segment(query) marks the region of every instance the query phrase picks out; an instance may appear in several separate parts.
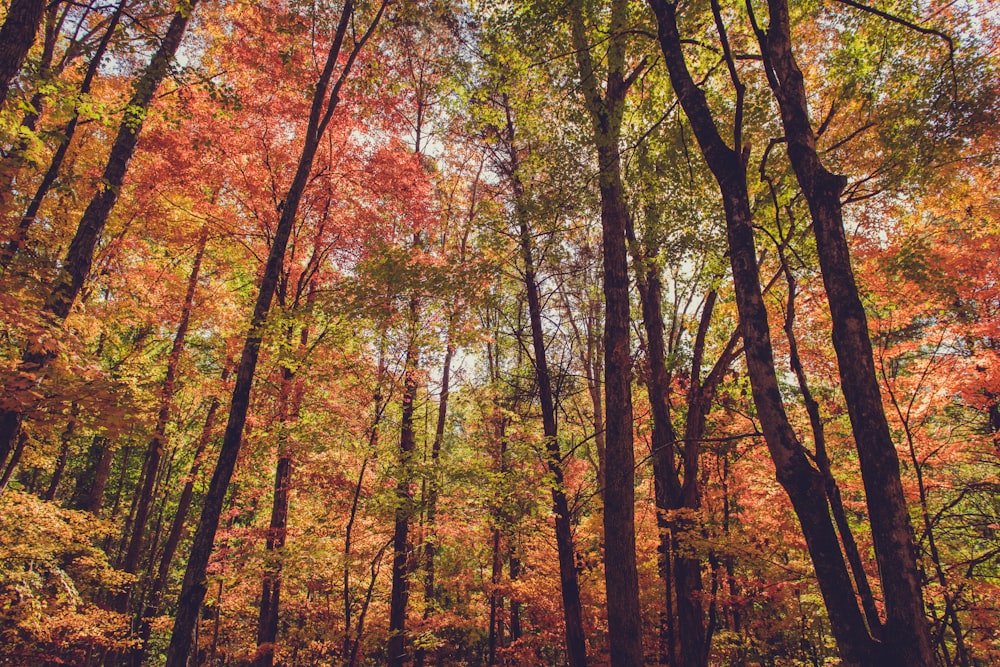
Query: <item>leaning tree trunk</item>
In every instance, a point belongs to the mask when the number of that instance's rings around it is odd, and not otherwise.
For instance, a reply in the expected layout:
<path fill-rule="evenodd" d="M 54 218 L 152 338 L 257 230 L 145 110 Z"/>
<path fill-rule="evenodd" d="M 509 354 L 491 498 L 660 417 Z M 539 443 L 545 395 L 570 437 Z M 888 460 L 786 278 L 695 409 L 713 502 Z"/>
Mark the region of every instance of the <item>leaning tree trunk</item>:
<path fill-rule="evenodd" d="M 192 458 L 192 463 L 180 495 L 160 558 L 156 574 L 150 586 L 150 591 L 140 620 L 139 643 L 130 653 L 130 667 L 140 667 L 144 659 L 151 632 L 150 620 L 158 613 L 170 568 L 184 532 L 188 512 L 194 496 L 194 484 L 200 472 L 203 456 L 212 438 L 220 401 L 217 397 L 213 397 L 209 406 L 198 443 Z M 223 383 L 229 378 L 229 367 L 223 371 Z"/>
<path fill-rule="evenodd" d="M 348 0 L 344 5 L 334 38 L 323 70 L 316 84 L 303 148 L 293 181 L 288 190 L 274 234 L 238 367 L 229 416 L 216 467 L 206 495 L 187 566 L 166 658 L 166 667 L 183 667 L 187 661 L 199 610 L 206 592 L 206 574 L 225 497 L 238 457 L 248 410 L 250 394 L 263 337 L 263 329 L 279 277 L 292 226 L 308 182 L 313 163 L 323 135 L 337 106 L 341 89 L 361 49 L 372 35 L 386 8 L 386 2 L 382 3 L 374 19 L 345 60 L 335 84 L 330 86 L 333 73 L 354 14 L 354 3 Z"/>
<path fill-rule="evenodd" d="M 823 280 L 833 322 L 833 341 L 837 356 L 842 388 L 852 425 L 866 497 L 885 604 L 885 659 L 900 666 L 929 667 L 935 664 L 923 599 L 912 527 L 900 477 L 899 460 L 888 426 L 875 370 L 866 315 L 855 282 L 842 218 L 841 194 L 847 179 L 826 170 L 818 155 L 815 135 L 810 122 L 803 76 L 793 55 L 788 0 L 768 0 L 770 24 L 766 32 L 757 31 L 771 87 L 778 101 L 791 164 L 809 206 Z"/>
<path fill-rule="evenodd" d="M 46 299 L 43 311 L 53 324 L 59 325 L 66 319 L 90 271 L 97 242 L 104 228 L 121 191 L 130 161 L 135 152 L 145 116 L 160 85 L 169 72 L 169 66 L 179 46 L 198 0 L 189 0 L 180 6 L 171 21 L 164 38 L 149 64 L 134 84 L 134 92 L 114 142 L 97 191 L 85 211 L 56 278 Z M 25 410 L 0 410 L 0 461 L 4 460 L 20 429 Z M 50 352 L 29 346 L 24 354 L 19 368 L 20 372 L 41 375 L 53 359 Z"/>
<path fill-rule="evenodd" d="M 166 444 L 166 431 L 170 416 L 173 396 L 176 388 L 177 371 L 190 321 L 202 261 L 208 237 L 208 228 L 204 227 L 201 233 L 195 258 L 188 280 L 186 293 L 171 351 L 168 357 L 166 371 L 160 392 L 160 403 L 153 435 L 147 447 L 142 473 L 143 485 L 139 490 L 134 522 L 122 568 L 126 572 L 133 574 L 137 572 L 154 495 L 154 484 Z M 118 598 L 118 611 L 125 611 L 129 598 L 129 592 L 125 591 Z"/>
<path fill-rule="evenodd" d="M 522 202 L 523 194 L 515 172 L 514 178 L 520 229 L 521 254 L 525 266 L 524 274 L 533 347 L 535 372 L 541 406 L 548 470 L 552 477 L 551 490 L 564 617 L 567 660 L 570 667 L 584 667 L 586 663 L 586 645 L 572 531 L 571 516 L 564 486 L 563 461 L 559 443 L 554 399 L 548 367 L 542 323 L 541 301 L 536 276 L 535 260 L 532 251 L 531 236 Z"/>
<path fill-rule="evenodd" d="M 25 212 L 21 217 L 13 235 L 0 252 L 0 269 L 6 269 L 28 239 L 28 231 L 38 215 L 42 202 L 55 184 L 80 121 L 80 108 L 76 107 L 70 120 L 61 132 L 58 146 L 42 179 Z M 101 63 L 129 0 L 120 0 L 100 42 L 91 59 L 78 92 L 82 98 L 89 94 L 94 79 L 99 71 Z"/>

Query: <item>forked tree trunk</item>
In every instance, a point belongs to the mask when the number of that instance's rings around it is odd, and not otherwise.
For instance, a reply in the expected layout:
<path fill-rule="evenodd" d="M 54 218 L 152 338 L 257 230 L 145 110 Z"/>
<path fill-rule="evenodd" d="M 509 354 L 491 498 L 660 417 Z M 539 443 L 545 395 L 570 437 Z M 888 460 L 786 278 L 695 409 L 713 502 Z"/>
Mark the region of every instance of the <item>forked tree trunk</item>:
<path fill-rule="evenodd" d="M 766 309 L 762 298 L 746 175 L 746 167 L 738 141 L 736 149 L 730 148 L 721 137 L 704 94 L 696 85 L 687 68 L 676 20 L 676 6 L 663 0 L 650 0 L 658 25 L 658 37 L 674 90 L 693 130 L 701 150 L 719 186 L 726 216 L 730 260 L 751 388 L 766 443 L 776 468 L 777 479 L 787 493 L 800 523 L 811 556 L 841 657 L 845 665 L 879 666 L 881 662 L 877 644 L 870 635 L 856 598 L 830 514 L 823 476 L 812 464 L 792 428 L 784 409 L 776 375 Z"/>
<path fill-rule="evenodd" d="M 875 370 L 866 315 L 855 282 L 844 228 L 840 196 L 847 179 L 828 171 L 820 160 L 809 115 L 803 76 L 793 55 L 788 0 L 768 0 L 770 24 L 766 32 L 757 30 L 770 84 L 779 104 L 791 165 L 809 206 L 823 280 L 833 322 L 833 341 L 837 356 L 842 388 L 855 439 L 885 602 L 885 660 L 899 666 L 932 667 L 934 658 L 923 600 L 912 527 L 900 477 L 899 460 L 888 426 Z"/>

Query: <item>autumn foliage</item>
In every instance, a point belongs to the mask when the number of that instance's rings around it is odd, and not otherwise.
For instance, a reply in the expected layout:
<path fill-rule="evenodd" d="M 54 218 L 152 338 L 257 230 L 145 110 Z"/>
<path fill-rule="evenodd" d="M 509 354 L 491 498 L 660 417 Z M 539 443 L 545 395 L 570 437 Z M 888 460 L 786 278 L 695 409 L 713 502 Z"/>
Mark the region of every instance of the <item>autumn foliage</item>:
<path fill-rule="evenodd" d="M 511 2 L 219 0 L 77 2 L 12 0 L 0 6 L 0 665 L 375 665 L 614 665 L 811 665 L 967 667 L 1000 663 L 1000 107 L 997 6 L 986 0 L 964 3 L 515 1 Z"/>

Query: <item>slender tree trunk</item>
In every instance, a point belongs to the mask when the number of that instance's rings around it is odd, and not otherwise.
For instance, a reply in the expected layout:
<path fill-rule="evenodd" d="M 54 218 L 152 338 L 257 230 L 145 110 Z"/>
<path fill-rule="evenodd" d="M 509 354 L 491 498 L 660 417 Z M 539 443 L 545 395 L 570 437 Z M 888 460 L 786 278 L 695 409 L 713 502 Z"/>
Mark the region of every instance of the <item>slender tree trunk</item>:
<path fill-rule="evenodd" d="M 135 152 L 145 116 L 161 83 L 168 73 L 170 64 L 179 45 L 198 0 L 187 0 L 173 16 L 165 36 L 144 72 L 136 81 L 133 94 L 114 142 L 97 191 L 91 200 L 81 219 L 58 274 L 52 285 L 44 306 L 44 314 L 58 326 L 68 315 L 90 271 L 96 245 L 121 191 L 130 161 Z M 24 410 L 1 410 L 0 415 L 0 461 L 4 458 L 19 430 L 24 416 Z M 53 359 L 50 352 L 29 346 L 22 359 L 19 371 L 41 375 Z"/>
<path fill-rule="evenodd" d="M 5 102 L 11 83 L 20 71 L 25 58 L 34 42 L 46 5 L 45 0 L 12 0 L 3 25 L 0 29 L 0 107 Z"/>
<path fill-rule="evenodd" d="M 762 298 L 753 231 L 753 224 L 746 179 L 746 168 L 739 139 L 740 131 L 736 128 L 736 149 L 730 148 L 721 137 L 704 94 L 695 84 L 687 68 L 676 23 L 676 6 L 663 0 L 650 0 L 658 25 L 658 36 L 673 87 L 691 125 L 702 152 L 720 188 L 726 215 L 730 259 L 746 359 L 754 400 L 767 445 L 776 468 L 777 479 L 788 494 L 803 531 L 843 662 L 847 665 L 879 666 L 878 646 L 871 637 L 853 591 L 852 583 L 830 515 L 823 476 L 811 463 L 789 422 L 783 406 L 775 369 L 766 309 Z"/>
<path fill-rule="evenodd" d="M 140 645 L 130 653 L 130 663 L 132 667 L 140 667 L 144 658 L 151 631 L 150 620 L 158 613 L 160 604 L 174 556 L 183 534 L 187 516 L 194 494 L 194 485 L 199 473 L 206 449 L 211 441 L 220 402 L 217 397 L 213 397 L 208 409 L 205 420 L 188 475 L 185 481 L 163 549 L 155 577 L 151 583 L 149 595 L 140 622 Z M 223 381 L 228 380 L 229 368 L 223 372 Z"/>
<path fill-rule="evenodd" d="M 603 243 L 605 312 L 604 344 L 605 356 L 606 455 L 604 521 L 605 537 L 605 568 L 611 665 L 615 667 L 638 667 L 644 663 L 635 543 L 634 506 L 634 461 L 631 389 L 630 304 L 625 231 L 628 215 L 622 178 L 619 145 L 621 125 L 626 95 L 635 72 L 625 77 L 625 46 L 628 4 L 625 0 L 615 0 L 611 3 L 607 59 L 607 76 L 603 96 L 599 87 L 587 37 L 583 3 L 578 1 L 571 4 L 571 26 L 576 57 L 587 110 L 592 120 L 593 140 L 597 150 Z"/>
<path fill-rule="evenodd" d="M 408 564 L 410 552 L 409 539 L 409 524 L 413 509 L 413 494 L 411 489 L 413 456 L 415 450 L 414 423 L 414 409 L 418 383 L 415 376 L 418 354 L 415 340 L 411 340 L 406 354 L 397 479 L 395 521 L 393 539 L 392 583 L 390 604 L 389 637 L 387 648 L 389 667 L 403 667 L 407 657 L 405 625 L 408 599 Z M 415 296 L 411 301 L 411 323 L 414 329 L 417 306 Z"/>
<path fill-rule="evenodd" d="M 512 642 L 518 641 L 522 636 L 521 613 L 521 602 L 516 596 L 512 596 L 510 602 L 510 633 Z M 521 561 L 519 557 L 516 553 L 516 546 L 510 545 L 511 552 L 508 565 L 510 581 L 515 582 L 520 578 L 521 570 Z"/>
<path fill-rule="evenodd" d="M 196 289 L 208 236 L 208 228 L 204 227 L 201 233 L 195 258 L 188 280 L 185 297 L 181 310 L 178 326 L 167 362 L 166 372 L 161 388 L 158 414 L 152 437 L 147 447 L 142 472 L 143 484 L 139 490 L 134 522 L 122 567 L 123 571 L 133 574 L 137 572 L 152 504 L 154 499 L 155 483 L 166 444 L 166 430 L 170 417 L 173 396 L 175 391 L 177 372 L 194 304 Z M 125 611 L 128 605 L 130 592 L 125 590 L 119 597 L 116 605 L 119 611 Z"/>
<path fill-rule="evenodd" d="M 43 497 L 44 500 L 53 501 L 65 471 L 69 456 L 69 451 L 76 424 L 76 416 L 79 408 L 75 402 L 71 408 L 71 415 L 66 427 L 61 436 L 61 448 L 56 460 L 49 486 Z"/>
<path fill-rule="evenodd" d="M 771 86 L 778 101 L 787 142 L 789 159 L 810 208 L 822 276 L 833 322 L 833 337 L 844 395 L 855 438 L 885 602 L 886 618 L 884 638 L 888 648 L 884 658 L 898 665 L 931 667 L 935 663 L 923 601 L 912 527 L 900 477 L 898 456 L 890 434 L 874 365 L 866 315 L 855 283 L 843 221 L 840 196 L 847 179 L 826 170 L 817 153 L 815 135 L 811 126 L 803 77 L 793 54 L 789 10 L 786 0 L 768 0 L 770 24 L 766 32 L 757 31 Z"/>
<path fill-rule="evenodd" d="M 439 398 L 437 419 L 431 453 L 430 478 L 427 489 L 426 506 L 426 522 L 427 534 L 424 541 L 424 561 L 425 571 L 424 594 L 424 620 L 429 619 L 432 614 L 436 612 L 437 603 L 435 585 L 435 564 L 437 533 L 436 529 L 437 513 L 437 505 L 440 488 L 440 477 L 439 464 L 441 450 L 444 438 L 449 398 L 451 365 L 455 349 L 452 342 L 454 322 L 449 321 L 445 355 L 442 371 L 441 388 Z M 416 667 L 423 667 L 426 651 L 422 647 L 416 652 L 415 663 Z"/>
<path fill-rule="evenodd" d="M 190 651 L 193 630 L 197 621 L 197 615 L 206 591 L 206 572 L 226 494 L 240 448 L 249 405 L 250 394 L 263 336 L 263 329 L 279 277 L 292 226 L 305 190 L 320 141 L 339 101 L 339 93 L 360 50 L 373 33 L 387 6 L 383 3 L 365 33 L 356 42 L 340 71 L 340 76 L 331 88 L 330 83 L 343 43 L 354 14 L 354 3 L 348 0 L 344 5 L 332 46 L 315 89 L 304 145 L 294 178 L 286 196 L 266 263 L 253 313 L 238 367 L 229 416 L 218 460 L 205 500 L 193 542 L 166 658 L 166 667 L 183 667 Z"/>
<path fill-rule="evenodd" d="M 500 587 L 502 572 L 501 533 L 499 528 L 495 527 L 492 532 L 492 551 L 490 584 L 491 582 L 488 646 L 488 665 L 492 666 L 497 663 L 497 647 L 503 645 L 503 621 L 501 617 L 503 610 L 503 597 Z"/>
<path fill-rule="evenodd" d="M 266 542 L 267 557 L 263 577 L 257 636 L 257 651 L 254 662 L 255 667 L 272 667 L 279 623 L 280 595 L 282 579 L 282 552 L 286 539 L 294 453 L 288 430 L 298 418 L 302 392 L 301 380 L 297 379 L 291 368 L 285 366 L 281 371 L 282 378 L 279 399 L 278 417 L 279 421 L 278 452 L 271 516 Z M 304 352 L 308 342 L 308 328 L 303 328 L 298 343 L 300 351 Z M 289 346 L 292 332 L 289 329 Z"/>
<path fill-rule="evenodd" d="M 6 269 L 27 240 L 28 231 L 36 218 L 44 199 L 55 183 L 67 154 L 70 145 L 80 121 L 80 110 L 76 107 L 70 120 L 62 131 L 59 143 L 43 178 L 23 215 L 20 219 L 13 235 L 0 252 L 0 270 Z M 93 81 L 99 70 L 101 63 L 127 4 L 129 0 L 120 0 L 105 32 L 92 57 L 79 90 L 81 97 L 89 94 Z"/>
<path fill-rule="evenodd" d="M 700 597 L 700 560 L 685 556 L 693 564 L 682 564 L 681 549 L 677 549 L 679 532 L 691 529 L 690 525 L 681 525 L 667 513 L 682 508 L 682 487 L 676 457 L 677 437 L 671 421 L 669 404 L 670 378 L 668 373 L 662 311 L 661 280 L 655 261 L 658 251 L 647 244 L 641 253 L 633 231 L 629 230 L 630 242 L 635 249 L 634 260 L 646 339 L 647 373 L 646 383 L 652 415 L 651 443 L 659 541 L 659 567 L 665 595 L 665 610 L 668 617 L 666 631 L 667 654 L 671 663 L 679 657 L 678 665 L 694 667 L 699 666 L 705 634 Z M 672 598 L 676 598 L 677 630 L 675 634 Z M 675 654 L 677 636 L 681 639 L 679 656 Z"/>
<path fill-rule="evenodd" d="M 515 166 L 514 175 L 520 229 L 521 253 L 525 267 L 524 276 L 532 337 L 533 359 L 541 407 L 548 470 L 552 478 L 551 489 L 565 627 L 568 664 L 572 667 L 584 667 L 586 663 L 586 645 L 572 532 L 572 520 L 564 486 L 562 455 L 559 443 L 555 403 L 549 374 L 542 321 L 541 305 L 530 233 L 522 201 L 523 195 Z"/>
<path fill-rule="evenodd" d="M 857 589 L 869 628 L 874 638 L 880 639 L 883 630 L 872 591 L 861 559 L 860 552 L 849 523 L 838 486 L 832 472 L 831 464 L 826 446 L 825 431 L 819 410 L 819 405 L 813 396 L 799 355 L 794 326 L 797 283 L 785 256 L 784 252 L 780 252 L 782 267 L 786 277 L 788 291 L 785 322 L 785 331 L 789 346 L 790 365 L 796 376 L 810 422 L 815 445 L 815 460 L 826 481 L 827 494 L 832 512 Z"/>

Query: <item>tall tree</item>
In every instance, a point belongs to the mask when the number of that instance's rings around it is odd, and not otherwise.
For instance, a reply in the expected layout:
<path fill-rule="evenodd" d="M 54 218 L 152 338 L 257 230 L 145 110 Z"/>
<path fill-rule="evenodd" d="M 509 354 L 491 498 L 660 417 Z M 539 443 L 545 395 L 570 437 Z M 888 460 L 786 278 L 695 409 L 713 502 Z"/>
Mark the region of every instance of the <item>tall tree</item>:
<path fill-rule="evenodd" d="M 625 232 L 628 216 L 621 167 L 620 143 L 622 122 L 628 90 L 644 68 L 645 62 L 628 72 L 626 50 L 628 39 L 628 1 L 612 0 L 607 30 L 606 79 L 602 88 L 589 39 L 585 2 L 572 2 L 570 6 L 570 27 L 584 101 L 592 123 L 593 140 L 597 155 L 603 237 L 605 314 L 604 341 L 605 361 L 606 457 L 604 501 L 605 561 L 611 664 L 615 667 L 630 667 L 644 664 L 635 545 L 634 458 L 631 387 L 630 310 L 628 266 Z"/>
<path fill-rule="evenodd" d="M 886 610 L 884 640 L 888 650 L 886 655 L 894 664 L 930 666 L 935 663 L 924 606 L 909 511 L 900 478 L 898 454 L 889 431 L 875 370 L 867 320 L 855 281 L 843 221 L 841 197 L 847 179 L 827 170 L 820 159 L 809 114 L 803 75 L 794 56 L 789 9 L 786 0 L 768 0 L 770 23 L 766 31 L 754 23 L 771 87 L 778 101 L 790 162 L 809 206 L 821 269 L 833 322 L 833 342 L 837 355 L 843 393 L 852 424 L 867 501 Z"/>
<path fill-rule="evenodd" d="M 355 3 L 345 0 L 323 68 L 316 82 L 303 146 L 293 179 L 280 208 L 280 215 L 260 282 L 254 309 L 238 366 L 229 416 L 217 464 L 206 495 L 185 573 L 166 659 L 166 667 L 182 667 L 187 661 L 199 610 L 206 591 L 205 577 L 225 497 L 241 445 L 253 381 L 263 337 L 263 329 L 279 277 L 291 229 L 307 186 L 320 143 L 340 100 L 340 95 L 357 58 L 374 33 L 388 6 L 387 0 L 381 3 L 363 32 L 355 36 L 335 80 L 334 76 L 342 49 L 355 20 Z"/>
<path fill-rule="evenodd" d="M 768 448 L 775 465 L 778 480 L 788 494 L 800 523 L 816 572 L 842 660 L 848 665 L 878 665 L 883 658 L 871 636 L 857 602 L 830 513 L 822 474 L 812 463 L 790 424 L 779 390 L 766 308 L 762 298 L 742 137 L 742 106 L 745 87 L 737 74 L 717 5 L 712 6 L 737 96 L 737 108 L 732 148 L 722 137 L 704 93 L 696 84 L 688 68 L 677 23 L 677 5 L 663 0 L 649 0 L 658 24 L 658 37 L 674 90 L 692 128 L 703 155 L 719 186 L 726 216 L 729 251 L 746 361 L 755 403 Z"/>

